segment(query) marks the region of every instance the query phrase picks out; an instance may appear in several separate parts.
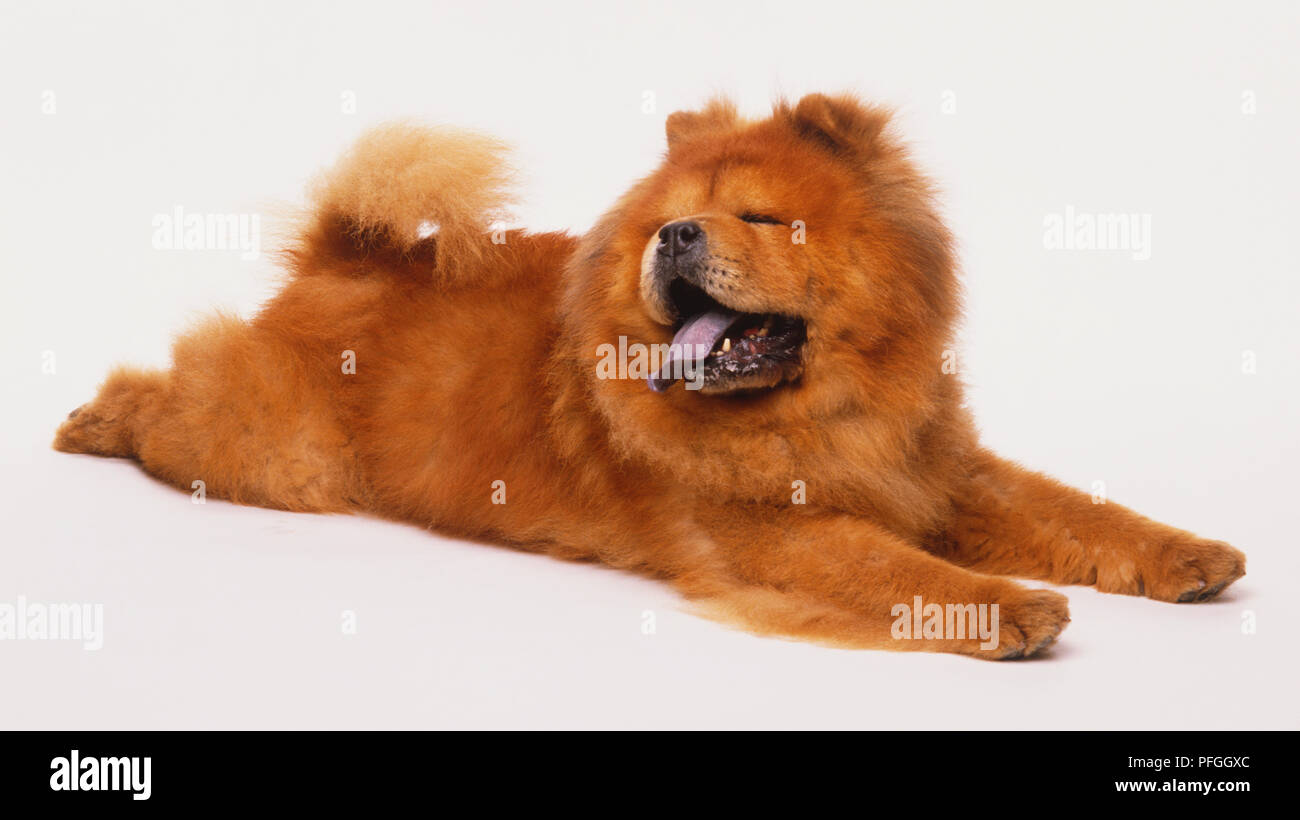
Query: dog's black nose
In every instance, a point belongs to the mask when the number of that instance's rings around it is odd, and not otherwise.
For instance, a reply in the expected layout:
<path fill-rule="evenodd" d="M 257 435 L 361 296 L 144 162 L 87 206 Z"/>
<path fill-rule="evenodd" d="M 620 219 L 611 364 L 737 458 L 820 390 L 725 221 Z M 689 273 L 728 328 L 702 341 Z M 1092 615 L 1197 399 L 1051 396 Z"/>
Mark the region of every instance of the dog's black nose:
<path fill-rule="evenodd" d="M 661 240 L 656 250 L 659 254 L 674 257 L 684 254 L 702 245 L 704 233 L 700 226 L 694 221 L 682 221 L 668 224 L 661 228 L 658 235 Z"/>

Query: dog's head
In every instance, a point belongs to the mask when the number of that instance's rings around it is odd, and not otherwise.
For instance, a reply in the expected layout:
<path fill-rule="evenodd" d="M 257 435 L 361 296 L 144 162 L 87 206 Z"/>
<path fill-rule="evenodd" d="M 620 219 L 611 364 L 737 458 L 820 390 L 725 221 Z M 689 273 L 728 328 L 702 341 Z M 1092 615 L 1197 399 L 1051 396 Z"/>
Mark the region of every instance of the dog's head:
<path fill-rule="evenodd" d="M 764 436 L 787 436 L 773 448 L 790 448 L 792 431 L 832 415 L 926 401 L 927 385 L 938 375 L 958 303 L 948 236 L 931 204 L 930 189 L 886 131 L 888 113 L 850 98 L 809 95 L 794 105 L 780 102 L 766 120 L 744 121 L 727 102 L 713 102 L 701 111 L 674 113 L 667 120 L 668 152 L 661 166 L 624 196 L 585 238 L 568 274 L 564 321 L 586 351 L 595 379 L 593 393 L 620 440 L 640 452 L 668 453 L 661 462 L 686 464 L 725 441 L 728 451 L 753 447 Z M 652 353 L 646 366 L 596 373 L 600 350 L 640 353 L 639 343 Z"/>

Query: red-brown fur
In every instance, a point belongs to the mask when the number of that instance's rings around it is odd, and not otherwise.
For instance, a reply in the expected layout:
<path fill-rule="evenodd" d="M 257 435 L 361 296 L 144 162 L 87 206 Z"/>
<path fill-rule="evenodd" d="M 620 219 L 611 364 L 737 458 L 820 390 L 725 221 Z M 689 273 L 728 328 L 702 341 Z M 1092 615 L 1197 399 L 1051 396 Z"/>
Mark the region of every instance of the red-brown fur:
<path fill-rule="evenodd" d="M 1064 595 L 1021 587 L 1003 574 L 1175 601 L 1208 599 L 1245 572 L 1242 553 L 1087 496 L 989 453 L 980 447 L 957 380 L 941 368 L 960 306 L 949 237 L 932 207 L 930 189 L 888 130 L 886 113 L 847 97 L 809 96 L 758 121 L 743 121 L 726 102 L 668 118 L 669 151 L 661 167 L 629 191 L 587 235 L 507 233 L 502 244 L 490 241 L 486 224 L 504 208 L 509 177 L 498 142 L 460 132 L 393 125 L 368 135 L 315 189 L 315 210 L 285 258 L 294 278 L 252 321 L 216 317 L 177 341 L 170 371 L 119 370 L 57 431 L 56 449 L 138 459 L 146 471 L 185 488 L 202 479 L 210 493 L 241 503 L 319 512 L 365 511 L 451 533 L 650 573 L 671 581 L 707 613 L 759 631 L 856 646 L 952 651 L 994 658 L 1025 657 L 1050 644 L 1069 620 Z M 737 310 L 796 314 L 808 320 L 802 371 L 796 381 L 747 395 L 706 395 L 676 387 L 656 395 L 641 381 L 596 378 L 596 350 L 619 339 L 667 344 L 673 332 L 640 290 L 642 256 L 661 226 L 687 216 L 705 226 L 723 287 Z M 998 603 L 1002 620 L 997 648 L 981 649 L 978 639 L 893 640 L 891 608 L 920 594 L 928 603 Z M 742 223 L 736 214 L 757 208 L 806 224 L 806 243 L 794 244 L 786 227 Z M 355 374 L 340 367 L 347 350 L 355 354 Z M 504 482 L 507 503 L 493 503 L 496 482 Z M 793 503 L 796 482 L 804 482 L 807 503 Z M 437 234 L 420 238 L 424 221 L 437 224 Z"/>

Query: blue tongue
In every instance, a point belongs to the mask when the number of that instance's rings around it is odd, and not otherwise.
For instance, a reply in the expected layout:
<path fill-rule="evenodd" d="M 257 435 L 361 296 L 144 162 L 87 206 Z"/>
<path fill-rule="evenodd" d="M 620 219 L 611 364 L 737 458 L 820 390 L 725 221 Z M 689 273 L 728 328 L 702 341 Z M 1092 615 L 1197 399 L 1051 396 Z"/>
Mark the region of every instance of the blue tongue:
<path fill-rule="evenodd" d="M 649 388 L 656 392 L 663 392 L 675 383 L 690 367 L 697 367 L 729 329 L 742 314 L 726 309 L 715 309 L 694 316 L 687 320 L 673 337 L 669 353 L 659 371 L 648 379 Z"/>

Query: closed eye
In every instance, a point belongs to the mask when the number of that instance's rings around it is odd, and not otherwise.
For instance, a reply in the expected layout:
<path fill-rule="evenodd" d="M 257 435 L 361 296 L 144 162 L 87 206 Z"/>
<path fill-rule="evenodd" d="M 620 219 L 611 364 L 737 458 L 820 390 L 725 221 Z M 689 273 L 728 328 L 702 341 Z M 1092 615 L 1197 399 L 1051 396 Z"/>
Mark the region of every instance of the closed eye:
<path fill-rule="evenodd" d="M 783 221 L 777 218 L 771 216 L 749 212 L 746 212 L 739 217 L 742 221 L 753 224 L 784 225 Z"/>

